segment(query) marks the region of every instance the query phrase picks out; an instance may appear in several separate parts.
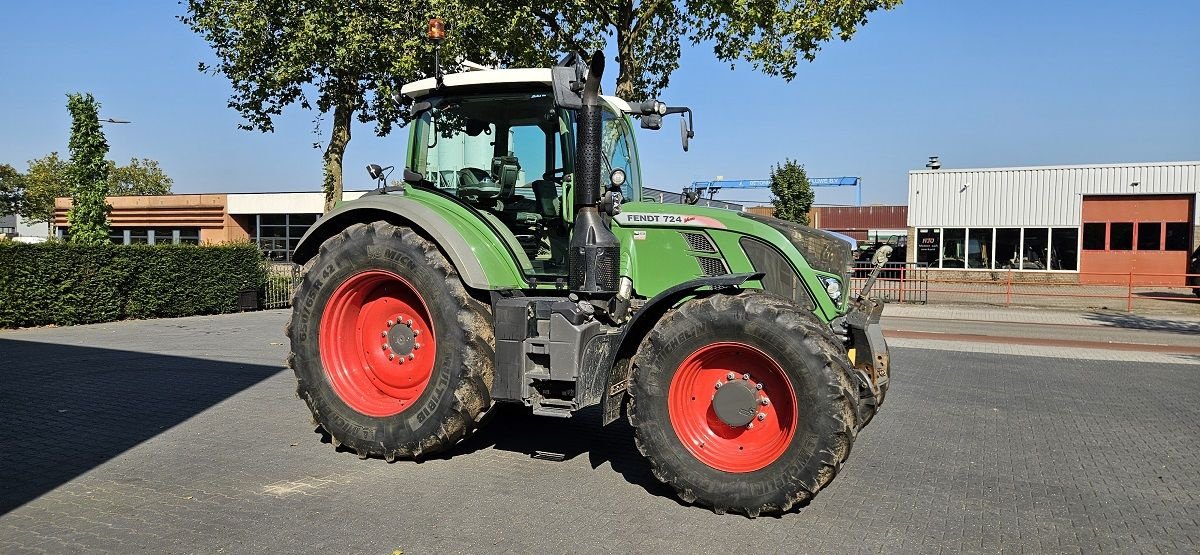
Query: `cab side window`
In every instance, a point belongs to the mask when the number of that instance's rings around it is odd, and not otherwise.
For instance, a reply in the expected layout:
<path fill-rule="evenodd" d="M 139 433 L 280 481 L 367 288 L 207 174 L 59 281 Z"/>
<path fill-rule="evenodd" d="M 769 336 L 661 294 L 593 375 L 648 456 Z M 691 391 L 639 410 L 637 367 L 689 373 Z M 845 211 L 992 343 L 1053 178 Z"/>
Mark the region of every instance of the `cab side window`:
<path fill-rule="evenodd" d="M 634 194 L 641 192 L 640 170 L 631 130 L 622 116 L 614 114 L 606 110 L 603 116 L 603 150 L 606 156 L 603 178 L 603 186 L 608 186 L 608 175 L 615 169 L 622 169 L 627 176 L 626 183 L 621 186 L 622 194 L 626 202 L 639 200 Z"/>

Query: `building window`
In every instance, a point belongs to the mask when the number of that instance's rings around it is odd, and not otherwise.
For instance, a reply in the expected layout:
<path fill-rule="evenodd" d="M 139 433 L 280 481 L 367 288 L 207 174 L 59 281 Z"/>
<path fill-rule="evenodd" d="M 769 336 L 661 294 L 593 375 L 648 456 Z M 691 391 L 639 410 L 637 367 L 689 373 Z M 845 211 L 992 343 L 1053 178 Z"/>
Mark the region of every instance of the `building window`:
<path fill-rule="evenodd" d="M 1073 271 L 1077 270 L 1079 230 L 1072 228 L 1053 228 L 1051 232 L 1050 257 L 1050 270 L 1066 270 Z"/>
<path fill-rule="evenodd" d="M 994 228 L 968 229 L 967 254 L 966 260 L 968 268 L 979 269 L 988 269 L 992 267 L 993 241 Z"/>
<path fill-rule="evenodd" d="M 200 230 L 197 228 L 185 228 L 179 230 L 179 244 L 196 245 L 200 245 Z"/>
<path fill-rule="evenodd" d="M 1137 225 L 1137 250 L 1155 251 L 1160 250 L 1162 235 L 1162 222 L 1139 222 Z"/>
<path fill-rule="evenodd" d="M 1105 223 L 1083 223 L 1083 250 L 1106 250 L 1106 233 L 1107 231 Z"/>
<path fill-rule="evenodd" d="M 966 268 L 966 230 L 962 228 L 944 228 L 942 232 L 943 245 L 942 262 L 942 268 Z"/>
<path fill-rule="evenodd" d="M 941 245 L 941 230 L 936 228 L 931 229 L 919 229 L 917 236 L 917 262 L 928 265 L 930 267 L 939 267 L 939 256 Z"/>
<path fill-rule="evenodd" d="M 995 269 L 1019 269 L 1021 246 L 1021 228 L 999 228 L 995 230 Z"/>
<path fill-rule="evenodd" d="M 1165 225 L 1166 229 L 1165 236 L 1165 250 L 1172 251 L 1189 251 L 1190 227 L 1187 222 L 1167 222 Z"/>
<path fill-rule="evenodd" d="M 272 261 L 286 262 L 291 260 L 291 254 L 304 234 L 319 218 L 320 214 L 262 214 L 256 216 L 256 242 L 265 255 Z"/>
<path fill-rule="evenodd" d="M 1109 224 L 1109 250 L 1116 251 L 1128 251 L 1133 249 L 1133 233 L 1134 227 L 1133 223 L 1127 222 L 1113 222 Z"/>
<path fill-rule="evenodd" d="M 1044 228 L 1025 228 L 1023 236 L 1023 255 L 1021 263 L 1021 269 L 1030 270 L 1043 270 L 1047 269 L 1047 251 L 1049 230 Z"/>

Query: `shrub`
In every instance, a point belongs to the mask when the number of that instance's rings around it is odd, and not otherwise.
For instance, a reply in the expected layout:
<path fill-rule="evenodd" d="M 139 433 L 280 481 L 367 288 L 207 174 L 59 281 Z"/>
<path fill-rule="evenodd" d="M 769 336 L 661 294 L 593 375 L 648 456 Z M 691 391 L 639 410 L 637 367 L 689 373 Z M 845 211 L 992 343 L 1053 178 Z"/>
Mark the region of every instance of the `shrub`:
<path fill-rule="evenodd" d="M 266 281 L 266 275 L 259 249 L 250 243 L 199 246 L 181 245 L 81 245 L 58 242 L 27 244 L 4 242 L 0 244 L 0 328 L 54 324 L 63 325 L 101 322 L 132 318 L 172 317 L 237 311 L 238 292 L 249 289 L 260 290 Z"/>

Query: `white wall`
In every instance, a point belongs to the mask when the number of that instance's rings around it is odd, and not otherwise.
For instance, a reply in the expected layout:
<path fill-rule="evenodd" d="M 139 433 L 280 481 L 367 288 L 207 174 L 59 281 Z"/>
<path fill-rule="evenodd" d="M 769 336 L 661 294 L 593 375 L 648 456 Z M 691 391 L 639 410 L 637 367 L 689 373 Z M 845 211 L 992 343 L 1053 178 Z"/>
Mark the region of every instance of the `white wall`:
<path fill-rule="evenodd" d="M 318 214 L 323 212 L 324 196 L 323 192 L 296 192 L 292 193 L 232 193 L 227 195 L 227 213 L 232 215 L 239 214 Z M 344 191 L 342 200 L 353 200 L 363 195 L 367 191 Z"/>
<path fill-rule="evenodd" d="M 1159 163 L 1013 168 L 924 170 L 909 172 L 908 223 L 909 227 L 967 227 L 1080 226 L 1082 195 L 1200 194 L 1200 162 L 1165 162 Z M 1196 213 L 1193 220 L 1200 223 L 1200 202 L 1194 202 Z"/>

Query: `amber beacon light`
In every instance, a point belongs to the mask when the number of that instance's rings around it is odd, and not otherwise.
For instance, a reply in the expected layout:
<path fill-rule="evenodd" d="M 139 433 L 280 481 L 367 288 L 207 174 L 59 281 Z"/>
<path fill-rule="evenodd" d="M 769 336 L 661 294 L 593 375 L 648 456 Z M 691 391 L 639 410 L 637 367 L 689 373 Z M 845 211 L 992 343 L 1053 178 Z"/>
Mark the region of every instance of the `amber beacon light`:
<path fill-rule="evenodd" d="M 445 37 L 445 26 L 443 21 L 439 18 L 433 18 L 429 20 L 427 32 L 427 36 L 430 40 L 437 41 L 442 41 Z"/>

